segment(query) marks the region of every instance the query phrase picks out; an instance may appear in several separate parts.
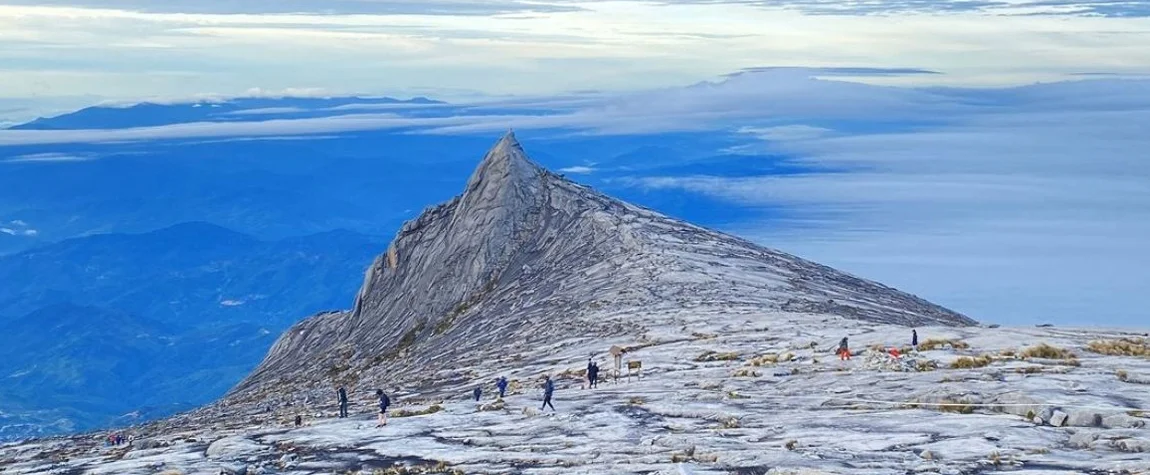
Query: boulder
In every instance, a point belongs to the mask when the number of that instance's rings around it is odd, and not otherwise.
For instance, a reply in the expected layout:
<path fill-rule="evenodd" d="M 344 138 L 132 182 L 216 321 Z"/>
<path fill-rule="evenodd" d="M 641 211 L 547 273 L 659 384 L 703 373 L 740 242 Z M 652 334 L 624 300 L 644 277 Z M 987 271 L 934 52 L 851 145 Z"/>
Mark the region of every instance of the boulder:
<path fill-rule="evenodd" d="M 1080 431 L 1071 435 L 1068 444 L 1072 447 L 1082 449 L 1089 449 L 1093 443 L 1098 440 L 1099 436 L 1098 432 L 1088 431 Z"/>
<path fill-rule="evenodd" d="M 1103 415 L 1097 412 L 1090 410 L 1069 410 L 1065 425 L 1077 427 L 1099 427 L 1102 425 Z"/>
<path fill-rule="evenodd" d="M 1056 427 L 1060 427 L 1064 425 L 1069 417 L 1066 413 L 1059 410 L 1055 410 L 1052 414 L 1048 421 L 1050 425 Z"/>

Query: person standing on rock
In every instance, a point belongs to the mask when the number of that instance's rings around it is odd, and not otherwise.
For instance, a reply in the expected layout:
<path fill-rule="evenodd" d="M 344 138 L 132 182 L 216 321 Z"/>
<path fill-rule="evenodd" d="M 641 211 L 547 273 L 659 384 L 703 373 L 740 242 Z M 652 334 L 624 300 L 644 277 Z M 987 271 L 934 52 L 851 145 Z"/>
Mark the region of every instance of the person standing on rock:
<path fill-rule="evenodd" d="M 592 362 L 589 368 L 589 384 L 591 388 L 597 387 L 598 375 L 600 370 L 596 362 Z"/>
<path fill-rule="evenodd" d="M 476 386 L 473 391 L 473 395 L 475 399 L 476 402 L 479 402 L 481 398 L 482 392 L 482 390 L 480 386 Z"/>
<path fill-rule="evenodd" d="M 500 399 L 504 398 L 506 390 L 508 386 L 507 378 L 501 376 L 498 381 L 496 385 L 498 389 L 499 393 L 499 397 Z"/>
<path fill-rule="evenodd" d="M 918 349 L 918 337 L 916 329 L 912 329 L 912 347 L 917 353 Z"/>
<path fill-rule="evenodd" d="M 849 348 L 848 341 L 848 337 L 843 337 L 839 345 L 837 352 L 840 356 L 840 360 L 847 360 L 851 359 L 851 354 Z"/>
<path fill-rule="evenodd" d="M 344 418 L 348 417 L 347 412 L 348 403 L 348 399 L 346 391 L 344 387 L 340 386 L 337 391 L 338 400 L 339 404 L 339 418 Z"/>
<path fill-rule="evenodd" d="M 543 404 L 541 408 L 541 411 L 550 406 L 552 410 L 555 411 L 555 409 L 551 402 L 554 390 L 554 385 L 553 381 L 548 374 L 544 383 L 544 395 Z"/>
<path fill-rule="evenodd" d="M 379 414 L 379 423 L 376 427 L 381 427 L 387 425 L 387 410 L 390 404 L 390 399 L 381 389 L 377 389 L 376 394 L 379 400 L 380 413 Z"/>

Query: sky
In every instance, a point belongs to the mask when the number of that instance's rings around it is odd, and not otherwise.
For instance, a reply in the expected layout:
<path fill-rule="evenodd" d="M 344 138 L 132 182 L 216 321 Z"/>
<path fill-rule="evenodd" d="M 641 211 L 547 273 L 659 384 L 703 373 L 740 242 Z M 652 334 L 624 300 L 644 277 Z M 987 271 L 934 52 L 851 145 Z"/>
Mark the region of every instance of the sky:
<path fill-rule="evenodd" d="M 302 118 L 285 108 L 242 111 L 242 121 L 203 121 L 115 130 L 0 130 L 0 145 L 49 147 L 20 161 L 87 160 L 52 150 L 53 145 L 134 141 L 316 137 L 354 131 L 411 128 L 422 134 L 495 134 L 511 126 L 523 131 L 564 130 L 592 136 L 709 132 L 729 134 L 736 144 L 720 152 L 754 161 L 783 159 L 808 171 L 792 175 L 706 173 L 614 177 L 614 185 L 655 192 L 684 192 L 748 211 L 722 229 L 928 297 L 987 321 L 1139 325 L 1149 321 L 1139 300 L 1150 287 L 1150 63 L 1150 3 L 1133 1 L 1015 0 L 838 2 L 830 0 L 607 2 L 432 1 L 428 2 L 356 1 L 8 1 L 0 7 L 0 122 L 16 122 L 100 102 L 174 101 L 241 96 L 380 94 L 425 96 L 474 104 L 443 115 L 415 117 L 374 103 Z M 604 167 L 592 158 L 565 168 L 573 176 L 594 177 Z M 793 211 L 782 224 L 777 217 L 756 219 L 754 210 L 783 206 Z M 485 112 L 483 105 L 535 109 L 539 113 Z"/>

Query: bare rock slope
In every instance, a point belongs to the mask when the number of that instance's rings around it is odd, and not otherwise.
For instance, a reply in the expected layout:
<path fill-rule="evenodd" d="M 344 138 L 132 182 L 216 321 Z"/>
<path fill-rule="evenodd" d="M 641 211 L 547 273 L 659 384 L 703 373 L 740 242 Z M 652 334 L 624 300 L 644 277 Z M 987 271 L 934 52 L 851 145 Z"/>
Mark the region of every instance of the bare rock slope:
<path fill-rule="evenodd" d="M 251 395 L 262 399 L 273 388 L 331 388 L 333 384 L 384 383 L 406 374 L 423 374 L 437 362 L 460 366 L 497 355 L 506 345 L 535 346 L 573 335 L 592 337 L 639 335 L 661 323 L 658 316 L 634 317 L 637 310 L 713 307 L 753 307 L 763 310 L 832 315 L 885 324 L 963 326 L 976 324 L 971 319 L 908 294 L 724 234 L 694 226 L 608 197 L 541 168 L 529 159 L 510 131 L 491 149 L 470 178 L 462 196 L 427 210 L 417 219 L 405 224 L 385 253 L 379 256 L 368 270 L 352 311 L 315 316 L 293 327 L 278 340 L 263 363 L 231 393 L 231 400 Z M 629 315 L 633 318 L 607 318 L 603 315 Z"/>

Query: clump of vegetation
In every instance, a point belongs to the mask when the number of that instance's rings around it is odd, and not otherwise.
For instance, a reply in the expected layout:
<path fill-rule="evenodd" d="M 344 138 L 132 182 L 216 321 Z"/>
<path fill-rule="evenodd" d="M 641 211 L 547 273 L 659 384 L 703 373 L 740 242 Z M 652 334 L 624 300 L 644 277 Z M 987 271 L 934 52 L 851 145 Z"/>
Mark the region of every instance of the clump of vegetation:
<path fill-rule="evenodd" d="M 1014 358 L 1017 355 L 1014 349 L 1007 349 L 1000 352 L 1000 355 L 1004 357 L 1010 358 Z"/>
<path fill-rule="evenodd" d="M 409 466 L 399 465 L 383 469 L 376 469 L 372 471 L 372 475 L 411 475 L 434 474 L 463 475 L 466 473 L 460 469 L 454 468 L 444 462 L 439 462 L 434 465 L 419 465 L 408 467 Z"/>
<path fill-rule="evenodd" d="M 709 340 L 717 338 L 717 334 L 697 332 L 693 332 L 691 335 L 695 338 L 701 340 Z"/>
<path fill-rule="evenodd" d="M 439 404 L 433 404 L 425 409 L 412 411 L 402 409 L 394 411 L 391 415 L 391 417 L 400 418 L 434 414 L 443 410 L 442 406 Z"/>
<path fill-rule="evenodd" d="M 641 406 L 645 404 L 646 402 L 644 398 L 640 397 L 631 397 L 628 402 L 629 405 L 634 406 Z"/>
<path fill-rule="evenodd" d="M 938 363 L 933 360 L 918 360 L 916 363 L 916 370 L 920 372 L 931 371 L 938 369 Z"/>
<path fill-rule="evenodd" d="M 1038 358 L 1064 360 L 1074 359 L 1076 356 L 1068 350 L 1052 346 L 1045 343 L 1043 343 L 1036 346 L 1028 348 L 1022 351 L 1021 356 L 1024 358 Z"/>
<path fill-rule="evenodd" d="M 755 371 L 751 368 L 740 368 L 733 373 L 733 377 L 758 377 L 761 375 Z"/>
<path fill-rule="evenodd" d="M 1042 366 L 1027 366 L 1029 367 L 1016 368 L 1014 372 L 1021 374 L 1030 374 L 1041 373 L 1045 370 Z"/>
<path fill-rule="evenodd" d="M 733 391 L 728 391 L 727 395 L 728 399 L 742 399 L 746 397 L 744 396 L 743 396 L 732 390 Z"/>
<path fill-rule="evenodd" d="M 969 344 L 960 340 L 940 339 L 929 339 L 920 343 L 919 348 L 920 351 L 927 351 L 944 348 L 944 347 L 949 346 L 958 350 L 969 349 Z"/>
<path fill-rule="evenodd" d="M 1120 380 L 1124 382 L 1128 381 L 1129 377 L 1128 371 L 1122 370 L 1121 369 L 1116 371 L 1116 377 Z"/>
<path fill-rule="evenodd" d="M 740 422 L 738 418 L 734 417 L 730 417 L 723 420 L 722 427 L 726 429 L 732 429 L 740 427 Z"/>
<path fill-rule="evenodd" d="M 790 451 L 794 451 L 796 447 L 798 442 L 797 440 L 788 440 L 785 444 L 785 448 Z"/>
<path fill-rule="evenodd" d="M 1096 353 L 1115 356 L 1132 356 L 1137 357 L 1150 358 L 1150 339 L 1138 338 L 1120 338 L 1122 339 L 1092 341 L 1087 345 L 1087 350 Z"/>
<path fill-rule="evenodd" d="M 739 356 L 737 352 L 724 352 L 706 351 L 695 358 L 695 361 L 700 362 L 727 361 L 739 360 Z"/>
<path fill-rule="evenodd" d="M 761 356 L 755 357 L 748 361 L 748 364 L 756 367 L 768 365 L 773 365 L 778 363 L 779 356 L 775 354 L 766 354 Z"/>
<path fill-rule="evenodd" d="M 984 367 L 989 365 L 994 359 L 990 356 L 986 354 L 975 357 L 960 357 L 951 364 L 951 368 L 956 369 L 971 369 Z"/>
<path fill-rule="evenodd" d="M 949 402 L 938 405 L 938 411 L 962 414 L 971 414 L 974 412 L 974 408 L 971 404 L 963 402 Z"/>

